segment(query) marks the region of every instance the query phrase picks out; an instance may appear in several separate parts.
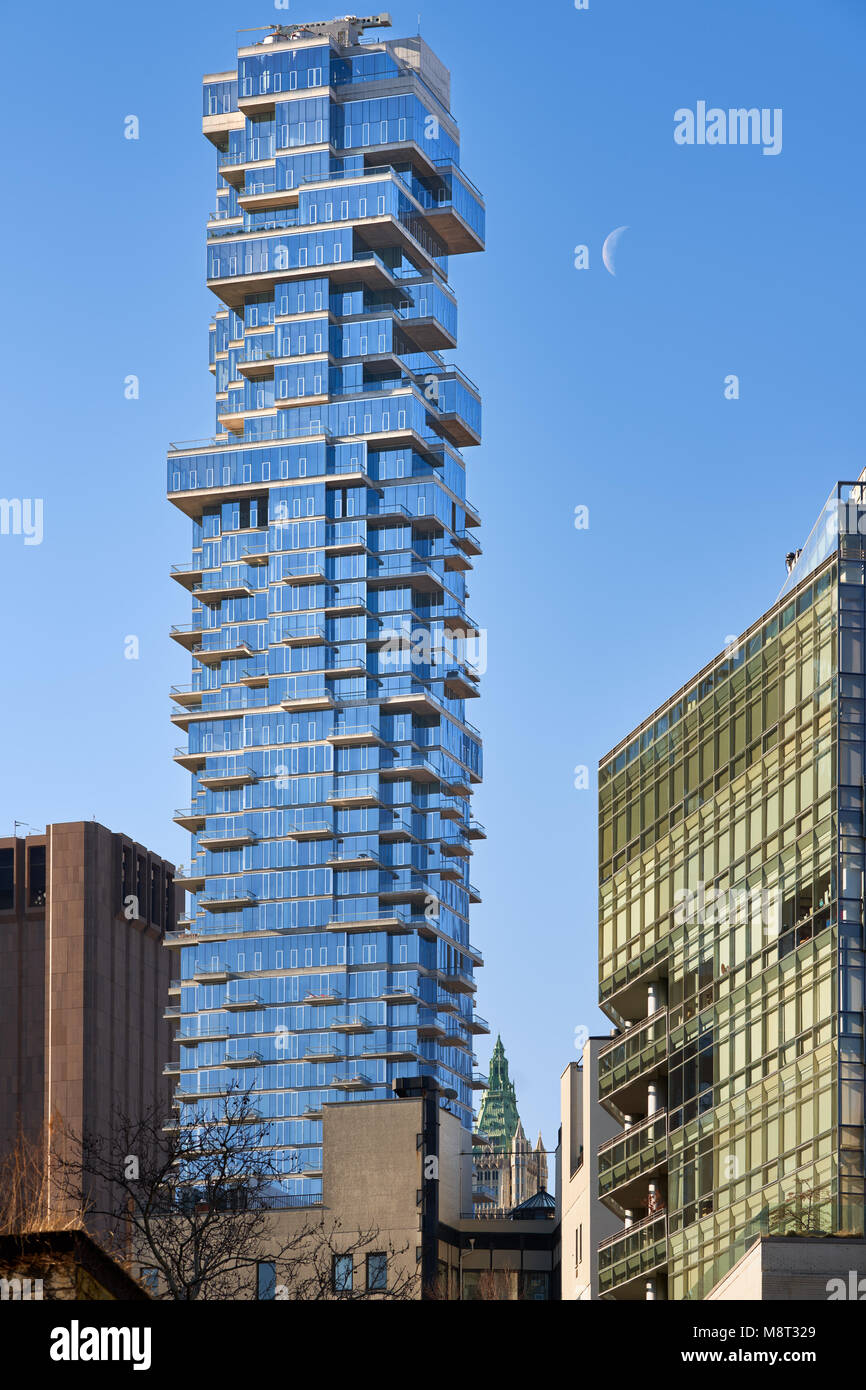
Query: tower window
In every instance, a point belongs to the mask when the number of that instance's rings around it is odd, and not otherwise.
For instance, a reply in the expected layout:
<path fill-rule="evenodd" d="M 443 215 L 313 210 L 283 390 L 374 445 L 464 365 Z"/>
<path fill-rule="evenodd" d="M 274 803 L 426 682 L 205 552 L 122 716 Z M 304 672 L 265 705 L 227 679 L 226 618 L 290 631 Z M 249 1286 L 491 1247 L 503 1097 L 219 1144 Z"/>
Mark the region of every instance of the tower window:
<path fill-rule="evenodd" d="M 41 907 L 45 905 L 46 897 L 46 850 L 44 846 L 31 846 L 28 851 L 28 906 L 33 907 Z"/>
<path fill-rule="evenodd" d="M 8 911 L 14 909 L 15 903 L 14 874 L 14 849 L 1 849 L 0 854 L 0 911 Z"/>

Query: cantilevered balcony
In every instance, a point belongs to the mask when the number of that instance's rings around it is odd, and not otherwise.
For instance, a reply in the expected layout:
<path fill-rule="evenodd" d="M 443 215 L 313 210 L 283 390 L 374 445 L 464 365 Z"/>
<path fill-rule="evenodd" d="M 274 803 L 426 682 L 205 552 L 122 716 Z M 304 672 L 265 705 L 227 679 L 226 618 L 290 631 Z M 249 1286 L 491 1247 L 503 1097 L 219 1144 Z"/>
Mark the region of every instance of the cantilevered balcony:
<path fill-rule="evenodd" d="M 181 828 L 194 833 L 203 827 L 206 823 L 206 812 L 201 808 L 191 808 L 177 809 L 174 814 L 173 819 Z"/>
<path fill-rule="evenodd" d="M 170 628 L 170 637 L 191 652 L 200 643 L 203 635 L 203 621 L 200 617 L 196 621 L 186 624 L 175 625 Z"/>
<path fill-rule="evenodd" d="M 403 934 L 410 930 L 409 916 L 398 909 L 381 909 L 372 905 L 378 902 L 378 897 L 370 900 L 370 906 L 356 906 L 341 908 L 329 919 L 326 928 L 329 932 L 376 932 L 380 931 Z"/>
<path fill-rule="evenodd" d="M 350 809 L 362 807 L 379 807 L 383 805 L 377 783 L 371 782 L 365 785 L 336 788 L 327 798 L 327 804 L 335 808 L 344 809 Z"/>
<path fill-rule="evenodd" d="M 336 832 L 333 822 L 322 817 L 308 819 L 301 816 L 292 826 L 285 831 L 286 837 L 301 841 L 308 840 L 312 841 L 333 838 Z"/>
<path fill-rule="evenodd" d="M 635 1114 L 646 1114 L 650 1110 L 648 1086 L 658 1082 L 667 1075 L 667 1013 L 663 1008 L 610 1040 L 598 1053 L 599 1098 L 617 1118 Z"/>
<path fill-rule="evenodd" d="M 378 854 L 372 851 L 357 850 L 353 851 L 339 849 L 327 857 L 328 866 L 338 870 L 371 869 L 379 871 L 387 870 Z"/>
<path fill-rule="evenodd" d="M 205 753 L 201 751 L 191 751 L 186 747 L 178 747 L 174 749 L 173 759 L 178 765 L 191 772 L 196 772 L 205 767 L 207 759 Z"/>
<path fill-rule="evenodd" d="M 598 1249 L 598 1276 L 600 1296 L 626 1300 L 645 1300 L 647 1279 L 661 1271 L 667 1263 L 667 1220 L 666 1213 L 652 1215 L 600 1243 Z"/>
<path fill-rule="evenodd" d="M 375 1083 L 366 1073 L 356 1073 L 345 1077 L 334 1076 L 329 1083 L 331 1088 L 346 1091 L 363 1091 L 372 1089 Z"/>
<path fill-rule="evenodd" d="M 291 647 L 322 645 L 327 641 L 326 623 L 322 617 L 317 614 L 297 614 L 289 617 L 282 628 L 276 642 Z"/>
<path fill-rule="evenodd" d="M 204 692 L 199 688 L 188 686 L 173 686 L 170 691 L 170 698 L 185 709 L 197 709 L 201 707 Z"/>
<path fill-rule="evenodd" d="M 599 1198 L 622 1216 L 626 1210 L 638 1211 L 647 1208 L 650 1183 L 657 1184 L 667 1169 L 667 1114 L 665 1110 L 659 1110 L 602 1144 L 598 1150 L 598 1164 Z"/>
<path fill-rule="evenodd" d="M 297 693 L 287 697 L 280 701 L 281 708 L 289 712 L 313 710 L 335 709 L 340 707 L 341 702 L 330 689 L 325 688 L 304 693 Z"/>
<path fill-rule="evenodd" d="M 253 657 L 255 653 L 252 647 L 245 641 L 240 641 L 232 645 L 208 645 L 200 644 L 191 646 L 193 655 L 201 664 L 209 666 L 216 666 L 227 660 L 240 660 L 246 657 Z"/>
<path fill-rule="evenodd" d="M 192 591 L 202 580 L 203 572 L 201 560 L 192 563 L 172 565 L 170 573 L 172 578 L 188 591 Z"/>
<path fill-rule="evenodd" d="M 217 606 L 224 600 L 240 598 L 253 598 L 256 592 L 255 588 L 245 579 L 230 580 L 218 574 L 204 576 L 202 583 L 192 590 L 193 599 L 210 606 Z"/>
<path fill-rule="evenodd" d="M 366 746 L 380 745 L 384 742 L 377 726 L 370 724 L 349 725 L 337 722 L 326 736 L 327 741 L 339 747 L 343 746 L 368 745 Z"/>
<path fill-rule="evenodd" d="M 489 1034 L 491 1030 L 488 1021 L 479 1015 L 475 1014 L 470 1018 L 465 1020 L 466 1026 L 471 1033 L 476 1034 Z"/>
<path fill-rule="evenodd" d="M 258 780 L 258 775 L 251 767 L 244 765 L 230 766 L 223 770 L 215 770 L 201 773 L 199 780 L 200 785 L 208 789 L 228 789 L 255 784 Z"/>
<path fill-rule="evenodd" d="M 211 893 L 199 898 L 199 908 L 212 913 L 224 913 L 241 910 L 255 905 L 258 897 L 250 890 L 238 889 L 220 893 Z"/>
<path fill-rule="evenodd" d="M 236 830 L 212 831 L 200 835 L 198 841 L 200 848 L 211 850 L 228 850 L 242 848 L 256 843 L 258 837 L 250 828 L 241 828 Z"/>

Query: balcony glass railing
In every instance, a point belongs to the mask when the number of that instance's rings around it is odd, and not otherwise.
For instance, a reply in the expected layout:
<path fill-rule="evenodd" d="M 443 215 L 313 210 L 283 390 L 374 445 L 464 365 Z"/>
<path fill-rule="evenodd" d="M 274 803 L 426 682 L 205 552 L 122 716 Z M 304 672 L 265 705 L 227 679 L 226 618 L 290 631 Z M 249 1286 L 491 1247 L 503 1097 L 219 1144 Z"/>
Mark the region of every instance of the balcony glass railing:
<path fill-rule="evenodd" d="M 608 1292 L 635 1278 L 648 1273 L 667 1261 L 667 1216 L 663 1213 L 649 1218 L 600 1243 L 598 1250 L 598 1277 L 600 1294 Z"/>
<path fill-rule="evenodd" d="M 667 1051 L 667 1015 L 665 1011 L 659 1011 L 632 1029 L 622 1038 L 615 1038 L 599 1056 L 599 1097 L 608 1096 L 663 1060 Z"/>
<path fill-rule="evenodd" d="M 663 1111 L 649 1117 L 624 1133 L 613 1138 L 599 1148 L 598 1159 L 599 1196 L 601 1197 L 662 1163 L 666 1156 L 667 1132 L 667 1114 Z"/>

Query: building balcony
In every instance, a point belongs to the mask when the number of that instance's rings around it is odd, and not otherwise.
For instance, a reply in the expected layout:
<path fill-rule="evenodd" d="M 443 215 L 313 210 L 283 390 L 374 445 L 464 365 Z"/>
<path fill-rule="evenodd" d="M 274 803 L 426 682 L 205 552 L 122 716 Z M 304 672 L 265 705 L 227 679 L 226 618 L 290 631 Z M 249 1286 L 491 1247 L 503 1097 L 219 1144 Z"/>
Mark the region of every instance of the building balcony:
<path fill-rule="evenodd" d="M 172 565 L 169 576 L 190 592 L 202 581 L 203 573 L 201 562 Z"/>
<path fill-rule="evenodd" d="M 445 695 L 450 699 L 465 699 L 478 698 L 480 694 L 477 684 L 478 676 L 471 673 L 471 668 L 467 667 L 456 667 L 448 669 L 444 678 Z"/>
<path fill-rule="evenodd" d="M 467 824 L 466 834 L 468 839 L 487 839 L 487 833 L 485 827 L 479 822 L 475 820 L 470 820 Z"/>
<path fill-rule="evenodd" d="M 256 843 L 258 837 L 252 830 L 246 828 L 242 829 L 219 832 L 213 832 L 199 836 L 199 845 L 201 849 L 215 850 L 228 850 L 241 848 Z"/>
<path fill-rule="evenodd" d="M 386 1045 L 372 1045 L 362 1049 L 361 1056 L 367 1060 L 383 1060 L 391 1062 L 418 1062 L 422 1059 L 416 1050 L 409 1047 L 393 1047 Z"/>
<path fill-rule="evenodd" d="M 186 624 L 175 625 L 170 628 L 170 637 L 190 652 L 200 643 L 203 635 L 203 628 L 202 619 Z"/>
<path fill-rule="evenodd" d="M 298 822 L 290 829 L 285 832 L 288 838 L 299 840 L 315 840 L 333 838 L 335 834 L 333 822 L 324 820 L 316 820 L 307 822 Z"/>
<path fill-rule="evenodd" d="M 369 808 L 380 807 L 384 804 L 380 798 L 378 786 L 372 784 L 364 787 L 354 789 L 350 788 L 340 791 L 334 791 L 326 798 L 327 804 L 337 809 Z"/>
<path fill-rule="evenodd" d="M 238 678 L 239 684 L 251 689 L 264 689 L 268 687 L 270 678 L 265 665 L 255 668 L 243 668 Z"/>
<path fill-rule="evenodd" d="M 249 1010 L 254 1011 L 262 1010 L 266 1007 L 263 998 L 256 994 L 252 994 L 244 996 L 227 994 L 221 1006 L 224 1010 L 236 1012 Z"/>
<path fill-rule="evenodd" d="M 206 911 L 217 913 L 237 911 L 254 906 L 258 901 L 256 895 L 250 890 L 239 890 L 229 894 L 204 896 L 199 899 L 199 907 Z"/>
<path fill-rule="evenodd" d="M 417 986 L 387 986 L 378 998 L 382 1002 L 391 1005 L 419 1004 L 423 1002 Z"/>
<path fill-rule="evenodd" d="M 598 1270 L 599 1294 L 625 1300 L 644 1300 L 646 1279 L 654 1272 L 664 1267 L 667 1261 L 667 1213 L 655 1214 L 601 1242 L 598 1247 Z"/>
<path fill-rule="evenodd" d="M 193 974 L 193 979 L 196 983 L 207 984 L 218 984 L 227 983 L 232 977 L 232 973 L 226 967 L 221 967 L 217 969 L 213 969 L 206 967 L 196 967 Z"/>
<path fill-rule="evenodd" d="M 216 770 L 201 774 L 199 778 L 200 785 L 208 789 L 228 789 L 258 783 L 258 776 L 253 769 L 247 766 L 241 766 L 227 769 L 221 772 Z"/>
<path fill-rule="evenodd" d="M 206 823 L 206 815 L 204 810 L 194 808 L 176 809 L 173 818 L 174 822 L 184 829 L 193 833 L 202 828 Z"/>
<path fill-rule="evenodd" d="M 663 1008 L 626 1031 L 616 1036 L 599 1051 L 599 1098 L 617 1118 L 632 1114 L 646 1114 L 648 1110 L 648 1085 L 667 1075 L 667 1013 Z"/>
<path fill-rule="evenodd" d="M 472 976 L 456 967 L 436 968 L 430 972 L 445 989 L 453 993 L 463 993 L 470 994 L 476 992 L 478 986 Z"/>
<path fill-rule="evenodd" d="M 470 1083 L 471 1089 L 487 1089 L 489 1082 L 489 1075 L 479 1072 L 473 1072 Z"/>
<path fill-rule="evenodd" d="M 321 645 L 325 644 L 327 640 L 326 624 L 323 619 L 313 615 L 300 615 L 288 621 L 277 641 L 279 644 L 294 647 Z"/>
<path fill-rule="evenodd" d="M 350 1035 L 357 1034 L 363 1034 L 374 1030 L 379 1025 L 363 1016 L 333 1020 L 329 1025 L 332 1031 Z"/>
<path fill-rule="evenodd" d="M 345 1054 L 335 1047 L 324 1045 L 312 1045 L 299 1060 L 308 1063 L 329 1063 L 334 1064 L 347 1060 Z"/>
<path fill-rule="evenodd" d="M 488 1021 L 476 1013 L 470 1018 L 465 1020 L 466 1026 L 471 1034 L 489 1034 L 491 1030 Z"/>
<path fill-rule="evenodd" d="M 185 709 L 198 709 L 201 705 L 204 692 L 199 688 L 194 688 L 190 686 L 172 686 L 170 692 L 170 698 Z"/>
<path fill-rule="evenodd" d="M 368 669 L 365 657 L 347 657 L 334 660 L 327 660 L 321 675 L 326 679 L 368 678 L 372 674 Z"/>
<path fill-rule="evenodd" d="M 326 740 L 336 746 L 377 745 L 384 743 L 377 726 L 370 725 L 360 725 L 354 726 L 337 723 L 326 736 Z"/>
<path fill-rule="evenodd" d="M 414 782 L 431 784 L 440 782 L 441 774 L 426 757 L 418 751 L 395 755 L 393 762 L 379 767 L 379 777 L 384 780 L 395 780 L 410 779 Z"/>
<path fill-rule="evenodd" d="M 306 1004 L 317 1005 L 328 1005 L 344 1002 L 344 994 L 334 986 L 330 986 L 325 991 L 313 992 L 307 992 L 304 996 L 303 1002 Z"/>
<path fill-rule="evenodd" d="M 348 851 L 338 850 L 329 856 L 326 862 L 329 867 L 338 870 L 369 869 L 387 872 L 387 868 L 377 853 L 369 851 Z"/>
<path fill-rule="evenodd" d="M 375 1083 L 369 1076 L 363 1073 L 359 1073 L 343 1078 L 334 1076 L 329 1083 L 331 1088 L 346 1091 L 362 1091 L 372 1089 Z"/>
<path fill-rule="evenodd" d="M 667 1113 L 662 1109 L 599 1146 L 598 1163 L 599 1198 L 620 1214 L 627 1210 L 639 1210 L 647 1207 L 649 1182 L 657 1180 L 667 1169 Z"/>
<path fill-rule="evenodd" d="M 191 870 L 188 876 L 176 874 L 174 880 L 174 887 L 183 889 L 193 894 L 201 892 L 205 886 L 205 878 L 204 874 L 199 874 Z"/>
<path fill-rule="evenodd" d="M 333 914 L 326 925 L 326 931 L 352 932 L 386 932 L 404 934 L 412 929 L 407 915 L 396 910 L 359 908 Z"/>
<path fill-rule="evenodd" d="M 193 588 L 192 593 L 193 599 L 210 606 L 218 606 L 223 600 L 254 597 L 256 591 L 248 582 L 241 580 L 233 582 L 223 579 L 218 575 L 210 578 L 206 577 L 204 582 L 199 586 Z"/>
<path fill-rule="evenodd" d="M 474 557 L 478 557 L 483 553 L 483 549 L 480 543 L 472 534 L 470 530 L 464 529 L 455 533 L 455 544 L 463 550 L 466 554 Z"/>
<path fill-rule="evenodd" d="M 323 565 L 312 563 L 289 569 L 291 570 L 282 574 L 281 579 L 282 583 L 295 586 L 324 583 L 327 577 Z"/>
<path fill-rule="evenodd" d="M 615 1022 L 638 1017 L 645 1010 L 648 988 L 651 984 L 665 982 L 669 972 L 668 952 L 670 943 L 666 937 L 649 946 L 638 956 L 634 956 L 624 965 L 609 974 L 604 974 L 600 982 L 599 998 L 601 1007 Z"/>
<path fill-rule="evenodd" d="M 470 903 L 479 904 L 483 901 L 481 893 L 477 887 L 470 882 L 468 885 L 468 894 Z"/>
<path fill-rule="evenodd" d="M 223 1060 L 223 1065 L 232 1068 L 240 1068 L 257 1065 L 263 1063 L 265 1059 L 262 1053 L 257 1051 L 253 1051 L 242 1055 L 226 1055 Z"/>
<path fill-rule="evenodd" d="M 234 275 L 211 274 L 207 280 L 207 285 L 225 305 L 242 313 L 248 294 L 272 293 L 276 284 L 298 280 L 307 280 L 316 275 L 327 278 L 334 284 L 359 282 L 374 289 L 399 289 L 400 281 L 375 251 L 356 250 L 351 261 L 332 262 L 319 266 L 271 267 Z M 393 217 L 382 220 L 398 230 L 400 226 Z M 414 245 L 414 239 L 406 237 L 407 241 Z"/>
<path fill-rule="evenodd" d="M 187 747 L 176 747 L 173 754 L 173 760 L 187 771 L 194 772 L 198 771 L 206 766 L 206 755 L 202 752 L 191 752 Z"/>
<path fill-rule="evenodd" d="M 227 660 L 239 660 L 257 655 L 246 641 L 242 641 L 232 646 L 205 646 L 201 644 L 193 645 L 191 649 L 193 655 L 201 664 L 209 666 L 216 666 Z"/>
<path fill-rule="evenodd" d="M 441 853 L 445 856 L 454 856 L 468 860 L 473 852 L 462 836 L 447 835 L 440 838 Z"/>
<path fill-rule="evenodd" d="M 331 690 L 320 690 L 304 694 L 297 694 L 286 698 L 280 701 L 281 708 L 288 712 L 312 710 L 335 709 L 340 707 L 341 703 Z"/>

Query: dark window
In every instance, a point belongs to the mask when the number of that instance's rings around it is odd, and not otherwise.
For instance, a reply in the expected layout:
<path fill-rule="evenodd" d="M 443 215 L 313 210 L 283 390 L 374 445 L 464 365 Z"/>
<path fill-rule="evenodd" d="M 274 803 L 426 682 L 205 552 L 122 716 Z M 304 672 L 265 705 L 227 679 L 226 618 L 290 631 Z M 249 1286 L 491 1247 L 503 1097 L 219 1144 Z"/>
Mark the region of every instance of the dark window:
<path fill-rule="evenodd" d="M 45 846 L 31 846 L 28 851 L 28 883 L 29 887 L 28 902 L 29 907 L 41 907 L 45 905 L 46 897 L 46 851 Z"/>
<path fill-rule="evenodd" d="M 165 930 L 169 931 L 174 929 L 175 922 L 174 917 L 174 882 L 172 877 L 166 873 L 165 884 L 165 907 L 163 923 Z"/>
<path fill-rule="evenodd" d="M 334 1292 L 351 1292 L 353 1287 L 353 1259 L 351 1255 L 338 1255 L 333 1257 L 332 1278 Z"/>
<path fill-rule="evenodd" d="M 125 846 L 122 849 L 122 872 L 121 895 L 121 909 L 125 906 L 127 897 L 131 894 L 130 850 Z"/>
<path fill-rule="evenodd" d="M 257 1300 L 274 1300 L 276 1292 L 276 1272 L 274 1263 L 268 1262 L 257 1262 Z"/>
<path fill-rule="evenodd" d="M 366 1286 L 368 1291 L 375 1291 L 384 1292 L 387 1288 L 387 1255 L 383 1253 L 369 1253 L 366 1258 Z"/>
<path fill-rule="evenodd" d="M 150 893 L 150 920 L 154 925 L 159 925 L 160 921 L 160 903 L 161 899 L 159 877 L 159 869 L 157 865 L 152 865 L 151 870 Z"/>
<path fill-rule="evenodd" d="M 6 911 L 14 909 L 15 903 L 14 874 L 14 849 L 1 849 L 0 854 L 0 911 Z"/>

